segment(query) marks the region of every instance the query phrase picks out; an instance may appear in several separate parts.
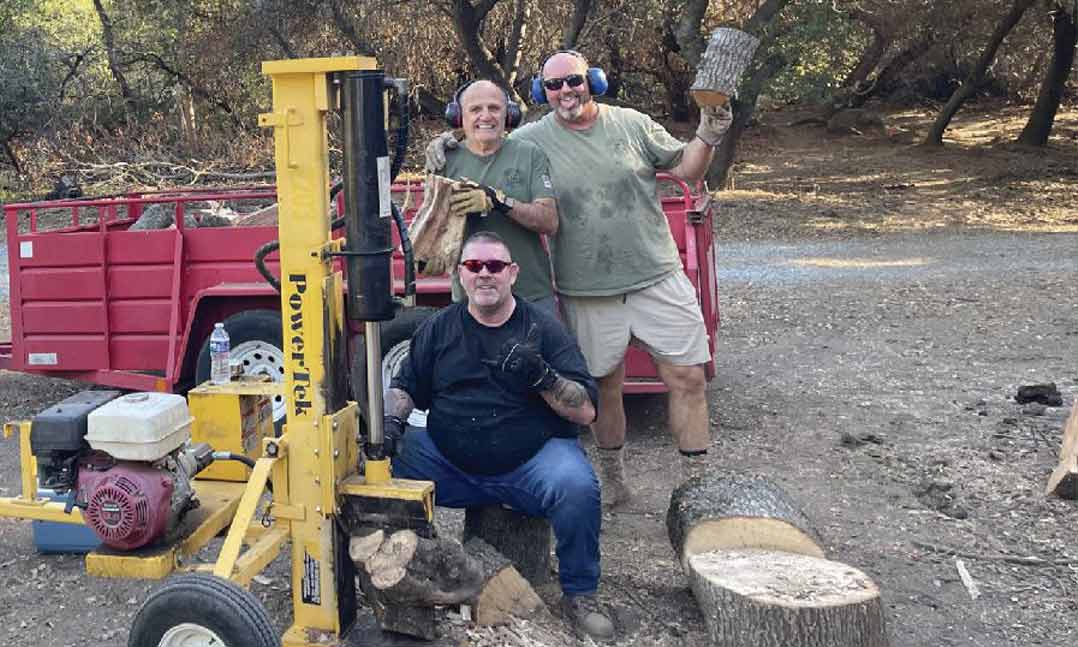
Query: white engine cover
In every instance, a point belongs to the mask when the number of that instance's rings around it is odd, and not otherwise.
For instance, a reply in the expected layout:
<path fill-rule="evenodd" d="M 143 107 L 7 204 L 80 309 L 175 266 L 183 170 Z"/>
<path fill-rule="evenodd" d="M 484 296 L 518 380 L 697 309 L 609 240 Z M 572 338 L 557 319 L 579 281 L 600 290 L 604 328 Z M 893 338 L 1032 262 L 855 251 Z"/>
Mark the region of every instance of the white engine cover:
<path fill-rule="evenodd" d="M 181 395 L 153 392 L 141 392 L 126 395 L 106 403 L 89 414 L 85 439 L 93 449 L 105 452 L 119 460 L 152 462 L 162 458 L 189 440 L 192 420 L 186 399 Z"/>

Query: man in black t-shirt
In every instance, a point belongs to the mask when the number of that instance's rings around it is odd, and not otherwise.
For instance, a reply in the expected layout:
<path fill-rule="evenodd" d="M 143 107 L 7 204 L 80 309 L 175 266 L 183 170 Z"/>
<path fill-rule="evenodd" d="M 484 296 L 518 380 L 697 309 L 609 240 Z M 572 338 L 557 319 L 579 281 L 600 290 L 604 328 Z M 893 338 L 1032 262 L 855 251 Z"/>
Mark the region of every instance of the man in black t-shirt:
<path fill-rule="evenodd" d="M 502 238 L 490 232 L 478 232 L 463 243 L 459 274 L 469 302 L 450 305 L 423 324 L 411 340 L 410 352 L 385 397 L 385 440 L 390 451 L 399 443 L 399 454 L 392 463 L 394 477 L 435 481 L 438 504 L 453 507 L 505 504 L 525 514 L 548 519 L 554 530 L 565 614 L 580 629 L 595 639 L 608 640 L 614 636 L 613 625 L 594 600 L 599 580 L 600 493 L 597 478 L 577 439 L 582 426 L 594 421 L 597 387 L 576 344 L 559 321 L 510 292 L 519 270 Z M 403 438 L 404 421 L 415 407 L 428 410 L 426 430 L 410 430 Z"/>

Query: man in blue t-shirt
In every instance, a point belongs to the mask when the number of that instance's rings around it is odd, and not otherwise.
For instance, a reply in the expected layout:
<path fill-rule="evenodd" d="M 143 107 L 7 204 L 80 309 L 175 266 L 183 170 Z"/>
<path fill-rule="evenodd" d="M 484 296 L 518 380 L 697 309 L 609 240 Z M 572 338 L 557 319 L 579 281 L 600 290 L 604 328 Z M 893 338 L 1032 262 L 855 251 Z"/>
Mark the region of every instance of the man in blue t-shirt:
<path fill-rule="evenodd" d="M 519 271 L 503 239 L 491 232 L 476 232 L 464 242 L 458 274 L 469 301 L 444 308 L 421 326 L 412 339 L 409 353 L 385 398 L 385 439 L 390 453 L 399 444 L 399 454 L 392 463 L 394 477 L 435 481 L 438 503 L 449 508 L 505 504 L 525 514 L 548 519 L 554 530 L 566 618 L 594 639 L 608 640 L 614 636 L 613 625 L 594 600 L 599 580 L 600 491 L 596 476 L 577 438 L 583 426 L 594 421 L 597 387 L 576 344 L 556 318 L 511 293 Z M 414 429 L 404 436 L 404 421 L 415 407 L 428 410 L 426 429 Z"/>

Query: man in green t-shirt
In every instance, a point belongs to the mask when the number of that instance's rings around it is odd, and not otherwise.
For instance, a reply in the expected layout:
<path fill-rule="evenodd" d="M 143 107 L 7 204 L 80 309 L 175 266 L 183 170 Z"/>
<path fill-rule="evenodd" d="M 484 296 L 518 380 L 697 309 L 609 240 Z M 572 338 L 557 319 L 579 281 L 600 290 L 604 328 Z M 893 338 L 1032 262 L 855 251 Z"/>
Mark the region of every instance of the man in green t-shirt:
<path fill-rule="evenodd" d="M 693 286 L 685 274 L 656 190 L 656 174 L 663 170 L 692 184 L 702 179 L 732 119 L 728 108 L 704 109 L 694 139 L 684 144 L 649 117 L 637 111 L 593 101 L 593 82 L 605 85 L 605 78 L 576 51 L 562 51 L 551 56 L 544 64 L 537 91 L 554 109 L 541 119 L 515 130 L 508 141 L 524 140 L 538 145 L 548 156 L 559 205 L 560 227 L 551 241 L 555 278 L 562 310 L 600 387 L 598 418 L 593 425 L 604 505 L 617 505 L 631 497 L 624 476 L 625 415 L 622 400 L 625 350 L 632 341 L 649 351 L 669 392 L 669 428 L 682 456 L 683 475 L 688 478 L 708 471 L 707 450 L 711 443 L 704 365 L 710 358 L 706 329 Z M 428 146 L 428 168 L 450 153 L 454 141 L 442 134 Z"/>
<path fill-rule="evenodd" d="M 514 293 L 550 313 L 555 313 L 550 261 L 539 235 L 554 235 L 558 229 L 558 217 L 547 157 L 535 144 L 521 140 L 507 140 L 504 136 L 507 125 L 511 122 L 509 101 L 505 92 L 491 81 L 480 80 L 464 85 L 456 94 L 455 107 L 449 117 L 464 130 L 463 146 L 447 152 L 443 176 L 453 179 L 471 181 L 455 189 L 450 201 L 450 216 L 467 217 L 464 239 L 481 230 L 494 231 L 505 241 L 520 270 Z M 463 300 L 464 294 L 454 273 L 453 297 L 455 301 Z"/>

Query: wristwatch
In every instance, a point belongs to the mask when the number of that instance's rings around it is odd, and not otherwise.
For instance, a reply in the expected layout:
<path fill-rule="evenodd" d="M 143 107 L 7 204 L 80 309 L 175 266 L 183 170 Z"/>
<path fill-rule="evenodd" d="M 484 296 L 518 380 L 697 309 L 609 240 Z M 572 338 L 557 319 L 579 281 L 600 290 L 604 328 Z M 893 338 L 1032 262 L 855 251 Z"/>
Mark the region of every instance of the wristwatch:
<path fill-rule="evenodd" d="M 514 198 L 506 196 L 503 201 L 504 207 L 503 213 L 507 215 L 515 208 L 516 204 L 516 200 Z"/>

